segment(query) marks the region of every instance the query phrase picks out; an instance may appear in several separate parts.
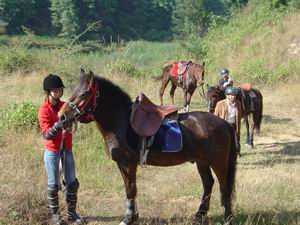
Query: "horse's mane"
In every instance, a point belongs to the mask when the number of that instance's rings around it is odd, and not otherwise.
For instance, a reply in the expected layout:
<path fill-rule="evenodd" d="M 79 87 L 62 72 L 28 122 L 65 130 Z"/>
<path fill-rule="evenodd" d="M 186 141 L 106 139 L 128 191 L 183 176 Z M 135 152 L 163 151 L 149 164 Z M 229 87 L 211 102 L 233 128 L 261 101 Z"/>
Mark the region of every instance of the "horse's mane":
<path fill-rule="evenodd" d="M 207 90 L 209 91 L 209 92 L 218 90 L 220 88 L 217 86 L 208 86 Z"/>
<path fill-rule="evenodd" d="M 116 97 L 122 101 L 127 102 L 131 102 L 131 97 L 124 91 L 118 86 L 111 81 L 103 77 L 101 77 L 98 75 L 94 75 L 94 77 L 95 81 L 99 84 L 98 88 L 100 91 L 101 94 L 101 90 L 102 91 L 110 93 L 111 97 Z"/>

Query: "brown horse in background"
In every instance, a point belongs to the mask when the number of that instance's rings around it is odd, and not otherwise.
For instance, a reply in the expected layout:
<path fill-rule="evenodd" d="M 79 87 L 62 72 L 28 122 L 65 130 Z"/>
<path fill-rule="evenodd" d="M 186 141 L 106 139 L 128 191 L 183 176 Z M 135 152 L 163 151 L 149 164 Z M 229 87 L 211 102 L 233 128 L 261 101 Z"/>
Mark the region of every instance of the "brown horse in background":
<path fill-rule="evenodd" d="M 242 119 L 243 117 L 245 122 L 246 128 L 246 143 L 253 147 L 253 135 L 255 129 L 258 134 L 260 131 L 260 127 L 262 119 L 263 113 L 263 97 L 261 93 L 258 89 L 254 88 L 248 89 L 250 90 L 245 90 L 240 87 L 239 86 L 238 91 L 237 100 L 241 101 L 242 105 Z M 225 89 L 215 86 L 217 87 L 209 87 L 207 91 L 208 112 L 213 113 L 215 109 L 217 102 L 221 100 L 226 98 L 225 93 Z M 250 91 L 254 92 L 256 96 L 253 101 L 254 105 L 254 109 L 251 109 L 251 100 Z M 249 127 L 249 116 L 252 115 L 252 122 L 250 119 L 250 130 Z"/>
<path fill-rule="evenodd" d="M 160 102 L 163 106 L 163 96 L 165 89 L 171 80 L 171 85 L 170 95 L 172 104 L 174 105 L 174 94 L 177 87 L 178 86 L 182 88 L 184 93 L 184 105 L 185 111 L 189 111 L 189 107 L 191 100 L 191 98 L 197 86 L 203 85 L 204 81 L 204 71 L 205 61 L 202 65 L 194 63 L 190 61 L 172 61 L 164 64 L 163 68 L 162 75 L 154 79 L 158 81 L 160 80 L 162 81 L 159 93 L 160 98 Z M 171 75 L 171 71 L 176 64 L 178 63 L 187 65 L 184 71 L 180 72 L 182 76 L 182 83 L 178 82 L 177 77 Z"/>
<path fill-rule="evenodd" d="M 108 80 L 95 75 L 91 72 L 87 74 L 82 69 L 80 83 L 74 90 L 69 102 L 65 103 L 58 114 L 60 119 L 67 126 L 72 126 L 72 122 L 77 119 L 86 122 L 85 118 L 91 118 L 87 115 L 92 115 L 101 134 L 104 140 L 107 152 L 110 156 L 117 164 L 122 176 L 124 182 L 126 194 L 126 213 L 124 218 L 120 225 L 130 225 L 135 223 L 138 219 L 138 211 L 136 201 L 137 191 L 136 178 L 137 168 L 140 162 L 140 149 L 139 145 L 140 137 L 133 128 L 131 124 L 131 115 L 134 104 L 128 94 L 119 87 Z M 198 224 L 208 212 L 214 180 L 211 172 L 214 171 L 219 182 L 221 195 L 222 204 L 225 210 L 225 220 L 230 222 L 232 218 L 232 195 L 234 191 L 236 164 L 237 156 L 235 142 L 234 131 L 228 123 L 210 113 L 204 112 L 179 113 L 177 121 L 182 135 L 182 149 L 177 152 L 163 152 L 157 149 L 151 149 L 148 153 L 146 161 L 146 165 L 159 166 L 173 166 L 188 162 L 195 162 L 199 174 L 201 178 L 204 191 L 199 208 L 194 218 L 193 224 Z M 152 108 L 162 109 L 166 106 L 160 106 L 152 105 Z M 141 123 L 145 126 L 146 122 L 142 119 Z"/>

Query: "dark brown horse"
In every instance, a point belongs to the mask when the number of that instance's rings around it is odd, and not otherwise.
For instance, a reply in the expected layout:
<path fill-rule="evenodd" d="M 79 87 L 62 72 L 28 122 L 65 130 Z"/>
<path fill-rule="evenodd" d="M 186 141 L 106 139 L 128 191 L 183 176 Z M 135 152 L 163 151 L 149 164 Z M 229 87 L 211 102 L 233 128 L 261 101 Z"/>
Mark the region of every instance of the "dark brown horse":
<path fill-rule="evenodd" d="M 139 142 L 140 138 L 131 127 L 130 118 L 133 103 L 127 93 L 107 79 L 96 76 L 90 71 L 87 75 L 82 69 L 80 83 L 67 103 L 62 108 L 59 113 L 60 119 L 64 121 L 64 124 L 70 127 L 73 121 L 77 118 L 86 122 L 87 115 L 92 114 L 99 130 L 104 138 L 107 152 L 117 164 L 122 176 L 125 185 L 126 197 L 126 213 L 121 225 L 128 225 L 133 223 L 138 220 L 138 212 L 136 202 L 137 189 L 136 182 L 136 173 L 140 158 Z M 194 219 L 195 224 L 202 220 L 208 211 L 212 189 L 214 182 L 211 169 L 214 171 L 219 182 L 221 195 L 222 204 L 225 209 L 225 219 L 230 221 L 232 217 L 232 211 L 231 206 L 234 189 L 236 165 L 236 150 L 234 138 L 234 131 L 226 122 L 210 113 L 204 112 L 179 113 L 178 122 L 182 135 L 183 146 L 181 150 L 177 152 L 162 152 L 158 150 L 149 151 L 146 161 L 147 165 L 160 166 L 173 166 L 181 164 L 185 162 L 195 162 L 200 176 L 202 180 L 204 191 L 200 205 Z"/>
<path fill-rule="evenodd" d="M 194 63 L 190 61 L 186 62 L 187 61 L 181 61 L 179 62 L 175 61 L 164 64 L 163 68 L 162 75 L 158 77 L 155 77 L 155 80 L 160 80 L 162 81 L 159 93 L 160 99 L 160 103 L 163 104 L 163 96 L 165 89 L 171 80 L 171 85 L 170 95 L 172 104 L 174 105 L 174 94 L 177 87 L 178 86 L 182 88 L 184 93 L 184 103 L 185 111 L 189 111 L 189 107 L 191 100 L 191 98 L 195 90 L 199 85 L 203 85 L 204 79 L 204 71 L 205 61 L 202 65 Z M 174 67 L 178 66 L 178 62 L 184 68 L 178 68 L 178 73 L 182 78 L 182 82 L 178 82 L 178 77 L 172 75 L 171 72 Z"/>
<path fill-rule="evenodd" d="M 242 116 L 244 119 L 246 127 L 246 144 L 249 144 L 252 148 L 253 146 L 253 134 L 255 129 L 258 134 L 260 131 L 260 127 L 262 119 L 263 111 L 263 97 L 261 93 L 258 89 L 254 88 L 251 89 L 254 93 L 256 97 L 255 97 L 253 101 L 254 105 L 254 109 L 251 109 L 251 101 L 250 90 L 244 90 L 240 88 L 238 88 L 238 92 L 237 99 L 241 101 L 242 103 Z M 218 101 L 225 99 L 224 89 L 222 89 L 218 86 L 214 87 L 209 87 L 207 93 L 208 107 L 208 111 L 214 114 L 214 110 Z M 249 127 L 249 118 L 248 118 L 252 113 L 252 120 L 250 120 L 250 130 Z"/>

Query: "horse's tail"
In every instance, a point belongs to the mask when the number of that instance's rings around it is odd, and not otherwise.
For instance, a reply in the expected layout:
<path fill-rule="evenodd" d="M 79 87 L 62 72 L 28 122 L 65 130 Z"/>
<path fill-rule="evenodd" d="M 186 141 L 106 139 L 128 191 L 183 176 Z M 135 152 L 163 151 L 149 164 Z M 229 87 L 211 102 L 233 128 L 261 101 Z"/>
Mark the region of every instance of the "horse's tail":
<path fill-rule="evenodd" d="M 231 136 L 231 144 L 229 156 L 228 162 L 227 179 L 227 188 L 229 196 L 227 197 L 232 198 L 233 194 L 235 190 L 235 178 L 236 170 L 237 156 L 237 152 L 235 140 L 235 133 L 234 129 L 230 126 L 229 125 Z"/>
<path fill-rule="evenodd" d="M 151 77 L 155 80 L 153 81 L 159 81 L 163 79 L 164 75 L 163 73 L 161 76 L 153 76 Z"/>
<path fill-rule="evenodd" d="M 257 118 L 255 122 L 255 130 L 258 135 L 260 132 L 260 128 L 262 120 L 263 114 L 263 97 L 259 90 L 256 89 L 256 91 L 255 89 L 256 93 L 258 96 L 260 100 L 259 103 L 258 111 L 257 112 Z"/>
<path fill-rule="evenodd" d="M 174 62 L 168 62 L 164 64 L 163 67 L 162 75 L 158 76 L 152 76 L 152 78 L 156 81 L 161 81 L 166 76 L 170 73 L 170 71 L 173 66 Z"/>

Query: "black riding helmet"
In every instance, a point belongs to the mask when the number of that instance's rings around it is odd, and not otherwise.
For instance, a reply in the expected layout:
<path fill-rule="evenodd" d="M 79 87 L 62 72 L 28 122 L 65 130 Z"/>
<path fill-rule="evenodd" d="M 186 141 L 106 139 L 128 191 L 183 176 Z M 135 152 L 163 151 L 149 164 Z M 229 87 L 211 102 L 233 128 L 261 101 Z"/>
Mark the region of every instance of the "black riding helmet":
<path fill-rule="evenodd" d="M 229 70 L 225 68 L 224 68 L 220 70 L 220 74 L 221 76 L 225 76 L 229 75 Z"/>
<path fill-rule="evenodd" d="M 227 87 L 225 91 L 225 95 L 237 95 L 238 91 L 237 88 L 230 86 L 231 87 Z"/>
<path fill-rule="evenodd" d="M 48 74 L 50 75 L 46 76 L 43 82 L 43 87 L 44 91 L 51 91 L 49 90 L 59 88 L 63 88 L 65 87 L 61 79 L 58 75 Z"/>

